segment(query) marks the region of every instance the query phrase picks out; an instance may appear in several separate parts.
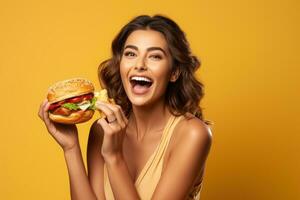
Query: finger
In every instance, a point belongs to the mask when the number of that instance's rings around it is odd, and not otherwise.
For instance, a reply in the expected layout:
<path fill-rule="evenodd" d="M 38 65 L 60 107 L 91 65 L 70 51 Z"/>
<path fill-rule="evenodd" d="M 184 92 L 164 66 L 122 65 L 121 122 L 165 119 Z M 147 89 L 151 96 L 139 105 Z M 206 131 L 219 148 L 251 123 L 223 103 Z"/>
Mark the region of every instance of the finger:
<path fill-rule="evenodd" d="M 100 108 L 103 107 L 104 113 L 106 109 L 108 112 L 109 113 L 105 113 L 107 117 L 108 124 L 114 132 L 120 132 L 120 131 L 125 129 L 126 126 L 125 125 L 119 112 L 117 108 L 110 105 L 106 103 L 100 101 L 97 103 Z"/>
<path fill-rule="evenodd" d="M 50 106 L 50 104 L 51 103 L 47 102 L 43 109 L 43 117 L 44 121 L 47 126 L 50 125 L 51 122 L 50 121 L 48 110 Z"/>
<path fill-rule="evenodd" d="M 123 118 L 122 113 L 123 112 L 120 106 L 119 105 L 115 105 L 106 103 L 104 104 L 113 111 L 116 117 L 118 122 L 122 129 L 124 129 L 126 127 L 126 123 Z"/>
<path fill-rule="evenodd" d="M 109 125 L 104 118 L 101 118 L 96 122 L 101 125 L 101 126 L 104 131 L 104 133 L 109 134 L 109 135 L 113 134 L 113 130 L 112 129 Z"/>
<path fill-rule="evenodd" d="M 100 101 L 97 101 L 95 105 L 96 105 L 96 108 L 100 110 L 106 115 L 108 122 L 113 121 L 117 118 L 116 117 L 113 111 L 104 103 Z"/>
<path fill-rule="evenodd" d="M 117 104 L 115 104 L 116 106 L 120 111 L 120 115 L 122 119 L 126 126 L 128 124 L 128 120 L 127 117 L 126 117 L 124 112 L 121 106 Z"/>
<path fill-rule="evenodd" d="M 50 120 L 48 111 L 50 104 L 47 100 L 45 100 L 45 104 L 43 106 L 41 110 L 41 114 L 45 125 L 48 131 L 48 132 L 52 134 L 53 130 L 53 126 L 54 126 L 52 122 L 51 124 L 51 120 Z"/>
<path fill-rule="evenodd" d="M 126 125 L 127 123 L 128 125 L 128 120 L 121 106 L 117 104 L 116 103 L 114 99 L 112 98 L 110 98 L 109 101 L 110 103 L 107 105 L 115 105 L 120 108 L 121 112 L 121 114 L 122 118 Z"/>
<path fill-rule="evenodd" d="M 46 103 L 47 103 L 47 99 L 45 99 L 40 105 L 38 113 L 38 115 L 43 121 L 43 109 Z"/>

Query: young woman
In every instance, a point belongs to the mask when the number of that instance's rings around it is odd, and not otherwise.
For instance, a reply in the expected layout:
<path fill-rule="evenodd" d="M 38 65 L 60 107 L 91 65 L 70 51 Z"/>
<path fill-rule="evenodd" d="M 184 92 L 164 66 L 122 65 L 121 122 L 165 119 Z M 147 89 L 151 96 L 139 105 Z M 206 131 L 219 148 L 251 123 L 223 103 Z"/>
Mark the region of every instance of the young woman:
<path fill-rule="evenodd" d="M 151 199 L 159 200 L 166 199 L 178 200 L 189 199 L 199 199 L 206 161 L 212 141 L 212 136 L 209 126 L 209 122 L 204 120 L 199 104 L 204 94 L 203 89 L 203 84 L 196 80 L 194 72 L 200 67 L 200 63 L 196 57 L 192 55 L 184 33 L 176 23 L 167 17 L 157 15 L 152 17 L 143 15 L 135 18 L 123 27 L 112 43 L 112 58 L 105 61 L 99 66 L 99 80 L 102 86 L 106 87 L 109 97 L 114 99 L 117 104 L 110 104 L 97 100 L 96 107 L 106 114 L 106 119 L 101 118 L 95 121 L 91 127 L 88 143 L 87 156 L 88 173 L 86 173 L 79 145 L 76 126 L 54 124 L 49 120 L 47 112 L 49 105 L 46 99 L 41 105 L 39 115 L 44 121 L 49 132 L 63 149 L 70 180 L 71 199 L 75 200 L 104 199 L 140 199 L 144 200 Z"/>

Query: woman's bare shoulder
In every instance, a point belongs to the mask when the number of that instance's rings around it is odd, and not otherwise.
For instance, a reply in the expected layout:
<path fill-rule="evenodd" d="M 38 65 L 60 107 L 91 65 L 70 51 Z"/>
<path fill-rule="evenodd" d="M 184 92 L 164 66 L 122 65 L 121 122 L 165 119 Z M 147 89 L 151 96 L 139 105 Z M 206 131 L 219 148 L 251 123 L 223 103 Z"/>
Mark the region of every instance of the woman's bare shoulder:
<path fill-rule="evenodd" d="M 178 123 L 175 128 L 174 131 L 175 139 L 177 144 L 179 142 L 184 143 L 184 141 L 189 142 L 188 140 L 198 141 L 202 143 L 210 144 L 212 141 L 212 133 L 210 127 L 203 121 L 192 114 L 190 113 L 186 113 Z"/>
<path fill-rule="evenodd" d="M 191 185 L 194 181 L 200 182 L 205 164 L 206 159 L 208 155 L 211 145 L 212 139 L 212 135 L 210 130 L 208 126 L 200 119 L 196 117 L 191 114 L 187 114 L 181 117 L 179 122 L 177 123 L 172 136 L 174 140 L 173 141 L 170 147 L 170 152 L 164 165 L 163 175 L 162 175 L 160 183 L 162 185 L 164 182 L 167 186 L 160 186 L 161 187 L 160 191 L 168 189 L 170 182 L 174 183 L 174 181 L 178 183 L 178 188 L 183 187 L 187 185 Z"/>
<path fill-rule="evenodd" d="M 183 119 L 179 122 L 176 128 L 177 128 L 177 130 L 181 129 L 181 133 L 184 129 L 185 131 L 183 132 L 198 132 L 198 134 L 203 134 L 212 135 L 209 125 L 208 125 L 202 120 L 198 118 L 194 115 L 190 113 L 185 113 L 187 114 L 183 115 Z"/>

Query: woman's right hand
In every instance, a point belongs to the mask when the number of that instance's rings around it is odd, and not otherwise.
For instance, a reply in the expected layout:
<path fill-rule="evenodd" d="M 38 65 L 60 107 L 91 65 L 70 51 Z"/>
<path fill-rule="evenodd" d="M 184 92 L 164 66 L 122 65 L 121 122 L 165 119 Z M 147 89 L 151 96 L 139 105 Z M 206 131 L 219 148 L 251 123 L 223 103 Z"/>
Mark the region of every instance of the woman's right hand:
<path fill-rule="evenodd" d="M 73 149 L 74 147 L 79 146 L 78 135 L 78 131 L 76 125 L 72 125 L 56 123 L 50 120 L 49 116 L 48 111 L 50 104 L 46 98 L 41 104 L 39 110 L 38 114 L 45 124 L 48 131 L 51 135 L 57 142 L 62 148 L 65 152 L 66 151 Z"/>

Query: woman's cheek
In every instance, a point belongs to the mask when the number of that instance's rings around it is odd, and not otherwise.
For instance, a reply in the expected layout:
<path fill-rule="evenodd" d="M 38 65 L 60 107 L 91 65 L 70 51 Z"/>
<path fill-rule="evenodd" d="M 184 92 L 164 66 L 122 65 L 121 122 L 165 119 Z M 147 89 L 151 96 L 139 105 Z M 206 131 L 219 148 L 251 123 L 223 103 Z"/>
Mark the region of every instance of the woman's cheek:
<path fill-rule="evenodd" d="M 166 80 L 167 76 L 165 75 L 163 76 L 158 76 L 156 80 L 157 80 L 157 84 L 156 85 L 159 92 L 162 93 L 166 90 L 168 83 L 167 78 Z"/>

